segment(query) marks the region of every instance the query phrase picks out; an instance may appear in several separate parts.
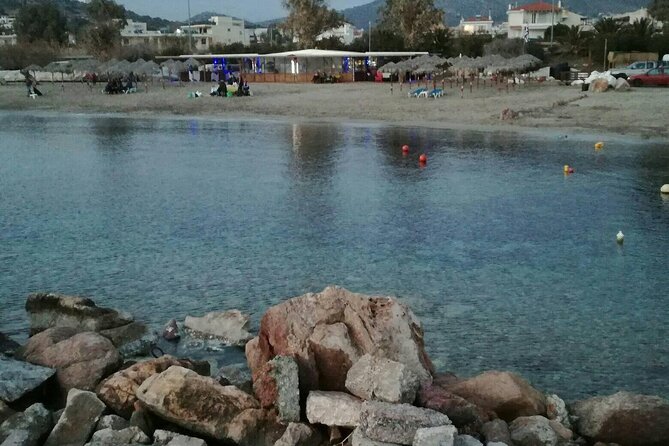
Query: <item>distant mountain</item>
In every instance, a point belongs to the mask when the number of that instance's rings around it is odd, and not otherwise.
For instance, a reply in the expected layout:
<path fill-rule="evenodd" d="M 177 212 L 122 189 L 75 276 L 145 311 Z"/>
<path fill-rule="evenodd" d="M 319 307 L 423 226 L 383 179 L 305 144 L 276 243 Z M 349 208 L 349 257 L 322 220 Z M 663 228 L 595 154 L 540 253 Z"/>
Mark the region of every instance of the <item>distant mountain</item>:
<path fill-rule="evenodd" d="M 449 25 L 457 25 L 463 15 L 465 18 L 477 15 L 486 15 L 491 13 L 495 21 L 501 22 L 506 20 L 506 12 L 510 3 L 520 5 L 529 3 L 533 1 L 485 0 L 436 0 L 435 5 L 445 11 L 445 19 Z M 647 6 L 651 0 L 567 0 L 562 2 L 565 7 L 577 13 L 596 18 L 599 14 L 618 13 L 632 11 Z M 369 3 L 359 6 L 346 9 L 341 11 L 348 21 L 359 28 L 367 28 L 369 22 L 376 23 L 379 18 L 379 11 L 385 4 L 385 0 L 375 0 Z"/>

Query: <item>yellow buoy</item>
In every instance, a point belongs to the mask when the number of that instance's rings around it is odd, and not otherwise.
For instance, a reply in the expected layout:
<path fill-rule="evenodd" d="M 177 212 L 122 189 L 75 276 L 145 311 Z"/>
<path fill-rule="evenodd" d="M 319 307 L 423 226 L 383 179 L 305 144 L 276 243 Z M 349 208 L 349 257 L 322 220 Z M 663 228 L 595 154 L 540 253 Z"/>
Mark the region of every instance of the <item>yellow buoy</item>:
<path fill-rule="evenodd" d="M 594 147 L 595 147 L 596 150 L 600 150 L 604 148 L 604 143 L 602 142 L 597 142 Z"/>
<path fill-rule="evenodd" d="M 564 165 L 563 170 L 564 173 L 569 173 L 570 166 L 568 165 Z"/>

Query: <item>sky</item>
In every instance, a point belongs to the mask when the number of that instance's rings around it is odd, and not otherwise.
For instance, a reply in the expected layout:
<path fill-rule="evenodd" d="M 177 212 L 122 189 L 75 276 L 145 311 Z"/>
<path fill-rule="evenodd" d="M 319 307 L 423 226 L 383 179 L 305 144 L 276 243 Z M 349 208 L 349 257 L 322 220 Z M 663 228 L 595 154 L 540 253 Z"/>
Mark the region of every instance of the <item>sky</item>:
<path fill-rule="evenodd" d="M 260 21 L 285 16 L 285 11 L 281 6 L 281 0 L 190 0 L 191 14 L 195 15 L 205 11 L 212 11 L 243 18 L 252 21 Z M 186 20 L 188 16 L 188 0 L 117 0 L 127 8 L 132 10 L 138 14 L 156 16 L 172 20 Z M 330 6 L 339 9 L 368 3 L 372 0 L 329 0 Z"/>

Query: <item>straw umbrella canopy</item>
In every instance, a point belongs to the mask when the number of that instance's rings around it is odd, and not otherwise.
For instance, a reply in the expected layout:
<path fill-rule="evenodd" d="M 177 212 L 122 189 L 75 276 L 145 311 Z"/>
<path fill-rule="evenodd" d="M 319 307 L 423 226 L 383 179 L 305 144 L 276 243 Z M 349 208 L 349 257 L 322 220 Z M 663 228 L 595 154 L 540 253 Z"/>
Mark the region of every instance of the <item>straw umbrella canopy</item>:
<path fill-rule="evenodd" d="M 397 71 L 397 64 L 393 62 L 389 62 L 378 69 L 383 73 L 393 73 Z"/>
<path fill-rule="evenodd" d="M 157 76 L 161 75 L 161 69 L 159 65 L 153 61 L 149 61 L 136 68 L 134 71 L 137 74 L 151 76 Z"/>
<path fill-rule="evenodd" d="M 38 71 L 42 71 L 42 67 L 36 64 L 32 64 L 24 68 L 24 71 L 29 72 L 33 71 L 33 74 Z"/>
<path fill-rule="evenodd" d="M 188 58 L 184 63 L 185 66 L 192 66 L 196 68 L 200 67 L 200 63 L 196 60 L 193 58 Z"/>

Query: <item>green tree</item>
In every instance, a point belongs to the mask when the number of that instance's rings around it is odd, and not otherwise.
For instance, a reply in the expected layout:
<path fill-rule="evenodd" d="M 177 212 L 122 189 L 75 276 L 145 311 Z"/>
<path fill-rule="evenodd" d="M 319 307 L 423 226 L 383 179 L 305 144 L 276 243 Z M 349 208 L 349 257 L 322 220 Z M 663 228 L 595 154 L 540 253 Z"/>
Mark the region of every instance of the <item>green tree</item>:
<path fill-rule="evenodd" d="M 612 18 L 602 18 L 595 23 L 594 28 L 597 34 L 609 37 L 617 34 L 621 29 L 621 27 L 617 21 Z"/>
<path fill-rule="evenodd" d="M 582 55 L 587 49 L 591 38 L 591 34 L 583 31 L 580 26 L 573 25 L 565 30 L 565 32 L 556 37 L 556 41 L 561 45 L 563 52 L 569 54 L 577 56 Z"/>
<path fill-rule="evenodd" d="M 126 13 L 125 9 L 112 0 L 92 0 L 87 6 L 87 12 L 91 21 L 89 26 L 85 33 L 85 40 L 89 49 L 93 54 L 102 59 L 107 59 L 118 52 L 121 44 L 121 38 L 120 31 L 126 23 L 125 17 Z"/>
<path fill-rule="evenodd" d="M 443 27 L 443 11 L 434 6 L 434 0 L 386 0 L 386 4 L 381 10 L 382 17 L 381 26 L 386 29 L 399 33 L 404 39 L 406 46 L 410 48 L 415 48 L 419 45 L 426 35 L 440 27 Z"/>
<path fill-rule="evenodd" d="M 289 13 L 283 25 L 285 31 L 297 38 L 301 47 L 305 48 L 309 48 L 314 46 L 319 35 L 328 30 L 340 26 L 343 22 L 343 17 L 337 12 L 327 6 L 325 0 L 283 0 L 282 3 Z"/>
<path fill-rule="evenodd" d="M 448 28 L 438 28 L 422 36 L 420 44 L 420 48 L 425 51 L 442 55 L 443 56 L 452 54 L 453 44 L 453 32 Z"/>
<path fill-rule="evenodd" d="M 30 4 L 22 7 L 19 11 L 14 26 L 18 39 L 22 42 L 28 43 L 39 42 L 46 42 L 61 45 L 67 43 L 67 20 L 54 3 L 50 1 L 44 1 L 38 3 Z"/>
<path fill-rule="evenodd" d="M 669 0 L 652 0 L 649 6 L 649 12 L 655 20 L 661 21 L 666 23 L 669 22 Z M 666 24 L 665 27 L 666 30 Z"/>

